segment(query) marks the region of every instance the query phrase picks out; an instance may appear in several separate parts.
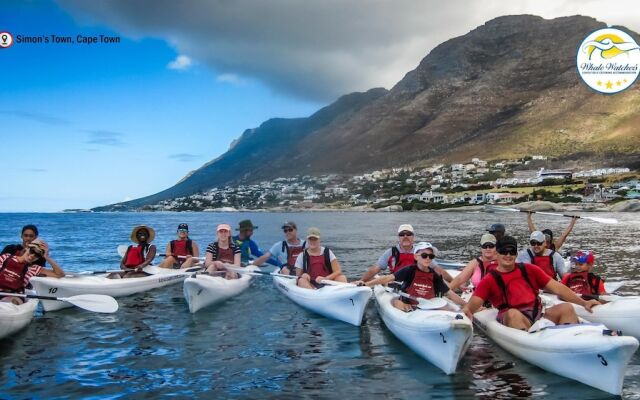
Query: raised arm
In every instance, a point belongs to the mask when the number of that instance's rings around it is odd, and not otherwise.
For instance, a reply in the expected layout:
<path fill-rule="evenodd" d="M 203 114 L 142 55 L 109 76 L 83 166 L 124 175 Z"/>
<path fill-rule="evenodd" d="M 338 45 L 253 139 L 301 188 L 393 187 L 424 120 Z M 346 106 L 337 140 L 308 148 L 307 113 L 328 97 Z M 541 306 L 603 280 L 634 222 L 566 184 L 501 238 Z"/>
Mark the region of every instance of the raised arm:
<path fill-rule="evenodd" d="M 562 246 L 571 232 L 578 218 L 578 217 L 574 216 L 565 230 L 558 239 L 557 238 L 554 242 L 557 251 L 558 250 L 562 247 Z"/>
<path fill-rule="evenodd" d="M 528 216 L 527 217 L 527 221 L 528 225 L 529 233 L 531 233 L 537 230 L 535 225 L 533 221 L 533 213 L 531 212 L 527 212 Z"/>

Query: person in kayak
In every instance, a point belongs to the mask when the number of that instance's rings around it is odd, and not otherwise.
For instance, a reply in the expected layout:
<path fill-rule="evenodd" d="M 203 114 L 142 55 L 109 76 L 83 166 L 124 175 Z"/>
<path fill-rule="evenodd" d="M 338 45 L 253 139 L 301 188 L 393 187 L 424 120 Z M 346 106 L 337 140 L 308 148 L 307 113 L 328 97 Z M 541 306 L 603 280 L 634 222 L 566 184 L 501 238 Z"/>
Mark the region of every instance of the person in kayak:
<path fill-rule="evenodd" d="M 369 282 L 376 275 L 383 271 L 387 270 L 392 274 L 407 266 L 415 264 L 414 251 L 415 232 L 413 226 L 409 224 L 401 224 L 398 228 L 397 232 L 399 240 L 398 244 L 384 251 L 376 263 L 370 267 L 360 280 L 364 282 Z M 447 282 L 454 280 L 447 271 L 433 262 L 431 267 L 444 277 Z"/>
<path fill-rule="evenodd" d="M 24 225 L 21 231 L 22 244 L 11 244 L 6 246 L 0 253 L 1 254 L 21 255 L 29 244 L 35 240 L 39 240 L 42 246 L 44 246 L 45 251 L 43 256 L 37 259 L 33 264 L 45 267 L 47 262 L 53 266 L 53 270 L 60 269 L 59 265 L 57 263 L 49 254 L 49 246 L 45 241 L 38 239 L 39 233 L 38 228 L 32 224 Z"/>
<path fill-rule="evenodd" d="M 499 223 L 495 223 L 491 225 L 490 225 L 488 229 L 486 231 L 490 234 L 491 234 L 498 240 L 499 240 L 506 235 L 505 234 L 506 230 L 504 225 Z"/>
<path fill-rule="evenodd" d="M 288 275 L 295 274 L 295 262 L 298 256 L 306 247 L 306 241 L 301 240 L 298 235 L 297 225 L 292 221 L 286 221 L 282 227 L 285 237 L 283 241 L 278 241 L 266 252 L 261 256 L 252 262 L 253 265 L 260 266 L 266 262 L 271 258 L 277 261 L 276 266 L 281 268 L 280 273 Z"/>
<path fill-rule="evenodd" d="M 217 241 L 211 243 L 207 246 L 205 260 L 205 266 L 209 274 L 213 274 L 217 271 L 226 271 L 225 279 L 236 279 L 240 276 L 235 272 L 225 270 L 225 264 L 231 264 L 239 267 L 241 263 L 241 249 L 231 239 L 231 226 L 228 224 L 219 224 L 216 229 Z"/>
<path fill-rule="evenodd" d="M 533 264 L 539 267 L 553 279 L 557 280 L 567 272 L 564 260 L 561 255 L 554 251 L 547 248 L 547 239 L 542 231 L 534 231 L 530 236 L 530 248 L 526 249 L 519 254 L 515 262 L 525 262 Z"/>
<path fill-rule="evenodd" d="M 156 246 L 151 243 L 155 237 L 155 231 L 150 227 L 144 225 L 140 225 L 133 228 L 130 236 L 131 240 L 138 245 L 130 245 L 123 256 L 119 267 L 126 272 L 109 274 L 107 278 L 115 279 L 122 278 L 132 278 L 148 276 L 142 269 L 151 264 L 156 254 Z"/>
<path fill-rule="evenodd" d="M 164 259 L 158 267 L 165 268 L 188 268 L 198 263 L 199 251 L 197 243 L 189 238 L 189 228 L 187 223 L 179 223 L 177 230 L 178 239 L 170 241 L 165 250 L 166 256 L 165 261 Z"/>
<path fill-rule="evenodd" d="M 329 248 L 322 246 L 320 240 L 321 236 L 319 228 L 312 227 L 308 229 L 306 240 L 308 248 L 298 255 L 295 263 L 296 273 L 299 277 L 297 283 L 299 287 L 311 289 L 317 289 L 323 286 L 322 280 L 326 279 L 347 283 L 347 278 L 341 273 L 341 267 L 335 255 Z"/>
<path fill-rule="evenodd" d="M 35 276 L 43 276 L 59 278 L 66 276 L 64 272 L 57 264 L 52 264 L 53 269 L 51 270 L 34 263 L 39 259 L 44 258 L 46 252 L 46 248 L 41 240 L 33 240 L 23 248 L 19 255 L 7 253 L 0 255 L 0 292 L 22 294 L 29 284 L 30 279 Z M 20 297 L 8 296 L 0 296 L 0 301 L 6 302 L 10 302 L 17 305 L 23 304 L 24 300 Z"/>
<path fill-rule="evenodd" d="M 470 280 L 473 286 L 476 287 L 484 276 L 485 276 L 491 271 L 496 269 L 498 265 L 496 247 L 496 238 L 492 234 L 486 233 L 482 235 L 480 242 L 481 255 L 470 261 L 464 268 L 449 284 L 449 288 L 453 290 L 457 289 Z"/>
<path fill-rule="evenodd" d="M 554 240 L 553 233 L 550 229 L 546 229 L 542 230 L 543 234 L 550 236 L 547 244 L 547 248 L 556 251 L 560 249 L 564 243 L 571 232 L 576 222 L 579 217 L 573 216 L 569 224 L 565 230 L 559 238 Z M 533 218 L 533 212 L 528 212 L 527 220 L 529 232 L 532 233 L 538 230 L 535 225 Z"/>
<path fill-rule="evenodd" d="M 591 250 L 580 250 L 571 258 L 572 266 L 572 271 L 562 277 L 562 283 L 568 287 L 576 293 L 584 298 L 588 298 L 597 295 L 606 294 L 606 290 L 604 286 L 604 280 L 598 275 L 591 273 L 595 260 L 595 256 Z"/>
<path fill-rule="evenodd" d="M 243 220 L 239 222 L 239 227 L 235 230 L 239 231 L 238 235 L 234 236 L 232 240 L 236 246 L 240 248 L 241 252 L 241 262 L 248 265 L 254 258 L 258 258 L 264 255 L 264 253 L 259 247 L 257 243 L 253 240 L 251 238 L 255 229 L 258 229 L 258 226 L 254 226 L 251 220 Z M 278 261 L 272 258 L 262 261 L 273 265 L 277 265 Z"/>
<path fill-rule="evenodd" d="M 578 323 L 578 318 L 571 304 L 564 303 L 545 309 L 543 313 L 541 300 L 538 295 L 539 289 L 544 289 L 559 296 L 563 300 L 582 306 L 590 312 L 592 307 L 599 304 L 596 300 L 585 301 L 568 288 L 550 277 L 538 267 L 532 264 L 515 262 L 518 252 L 516 239 L 510 236 L 506 236 L 497 242 L 498 262 L 498 267 L 482 279 L 463 311 L 470 318 L 488 300 L 498 311 L 497 320 L 504 325 L 518 330 L 529 330 L 532 324 L 543 316 L 555 324 L 573 324 Z"/>
<path fill-rule="evenodd" d="M 445 296 L 462 307 L 466 303 L 456 293 L 450 290 L 443 278 L 431 265 L 435 256 L 435 248 L 431 243 L 425 242 L 420 242 L 414 246 L 414 263 L 391 274 L 380 277 L 369 281 L 365 283 L 362 281 L 354 282 L 359 286 L 364 284 L 370 287 L 380 284 L 387 284 L 393 281 L 402 282 L 400 290 L 414 297 L 428 299 Z M 393 306 L 403 311 L 408 312 L 414 310 L 414 306 L 419 304 L 414 300 L 401 297 L 393 300 Z"/>

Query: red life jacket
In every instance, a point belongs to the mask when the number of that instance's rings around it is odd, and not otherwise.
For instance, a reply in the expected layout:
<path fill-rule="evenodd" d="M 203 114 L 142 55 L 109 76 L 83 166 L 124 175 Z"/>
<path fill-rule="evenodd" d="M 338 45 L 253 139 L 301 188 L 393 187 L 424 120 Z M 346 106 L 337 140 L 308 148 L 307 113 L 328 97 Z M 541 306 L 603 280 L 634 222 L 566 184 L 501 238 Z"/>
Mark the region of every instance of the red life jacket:
<path fill-rule="evenodd" d="M 5 291 L 18 293 L 22 293 L 24 290 L 24 280 L 29 268 L 29 264 L 18 263 L 16 256 L 10 256 L 5 259 L 0 268 L 0 291 Z"/>
<path fill-rule="evenodd" d="M 507 287 L 500 273 L 496 270 L 490 271 L 490 273 L 503 293 L 503 303 L 496 307 L 501 311 L 512 308 L 522 310 L 529 309 L 533 302 L 533 311 L 532 315 L 537 315 L 541 306 L 541 301 L 538 295 L 538 291 L 535 290 L 530 280 L 524 263 L 518 263 L 517 266 L 522 279 L 518 279 L 518 277 L 512 278 L 509 283 L 509 287 Z"/>
<path fill-rule="evenodd" d="M 144 262 L 149 250 L 150 244 L 140 245 L 136 246 L 131 245 L 128 247 L 124 257 L 124 266 L 129 267 L 136 267 Z"/>
<path fill-rule="evenodd" d="M 391 251 L 392 255 L 390 257 L 388 261 L 388 267 L 390 273 L 394 273 L 407 266 L 413 265 L 415 262 L 415 260 L 413 252 L 409 253 L 400 253 L 400 252 L 397 246 L 392 246 Z"/>
<path fill-rule="evenodd" d="M 580 295 L 596 295 L 600 293 L 598 293 L 601 280 L 601 277 L 589 272 L 582 272 L 578 273 L 571 273 L 568 278 L 567 285 L 571 290 Z"/>
<path fill-rule="evenodd" d="M 289 267 L 293 267 L 299 254 L 303 252 L 306 244 L 306 240 L 302 242 L 301 246 L 294 246 L 290 247 L 285 239 L 282 243 L 282 249 L 281 251 L 287 255 L 287 263 L 283 266 Z"/>
<path fill-rule="evenodd" d="M 493 260 L 491 261 L 485 266 L 483 261 L 481 257 L 476 257 L 476 261 L 478 262 L 478 266 L 481 272 L 481 280 L 488 273 L 493 270 L 496 270 L 498 266 L 498 262 L 497 260 Z"/>
<path fill-rule="evenodd" d="M 557 281 L 557 274 L 554 267 L 553 258 L 555 251 L 552 250 L 549 255 L 544 256 L 544 255 L 540 256 L 534 255 L 530 249 L 527 249 L 527 252 L 531 260 L 531 264 L 533 264 L 539 267 L 549 276 L 553 279 Z"/>
<path fill-rule="evenodd" d="M 177 256 L 185 256 L 189 255 L 193 255 L 192 239 L 186 239 L 184 240 L 172 240 L 170 243 L 171 254 Z"/>
<path fill-rule="evenodd" d="M 229 247 L 225 249 L 220 247 L 218 247 L 217 252 L 217 260 L 226 263 L 234 264 L 234 255 L 233 248 Z"/>
<path fill-rule="evenodd" d="M 435 298 L 437 294 L 434 285 L 435 271 L 429 267 L 429 271 L 425 272 L 416 267 L 412 279 L 408 286 L 403 290 L 408 294 L 414 297 L 429 299 Z M 409 299 L 409 304 L 417 304 L 417 302 Z"/>
<path fill-rule="evenodd" d="M 325 247 L 322 255 L 316 256 L 310 255 L 307 250 L 304 250 L 303 261 L 303 272 L 309 274 L 312 282 L 315 282 L 315 279 L 319 276 L 327 276 L 333 272 L 330 259 L 330 252 L 329 248 Z"/>

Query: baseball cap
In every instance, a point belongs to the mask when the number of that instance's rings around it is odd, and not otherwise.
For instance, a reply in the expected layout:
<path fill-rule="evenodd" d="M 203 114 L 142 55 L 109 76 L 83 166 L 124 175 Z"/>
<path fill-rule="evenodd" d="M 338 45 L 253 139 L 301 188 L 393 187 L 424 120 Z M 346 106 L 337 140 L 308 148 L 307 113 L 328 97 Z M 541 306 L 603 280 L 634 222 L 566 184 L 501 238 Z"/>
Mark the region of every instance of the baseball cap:
<path fill-rule="evenodd" d="M 436 249 L 431 243 L 427 242 L 420 242 L 414 246 L 414 254 L 426 249 L 431 249 L 434 253 L 435 255 Z"/>
<path fill-rule="evenodd" d="M 505 226 L 502 224 L 496 223 L 496 224 L 489 225 L 491 226 L 486 230 L 491 233 L 494 232 L 505 232 Z"/>
<path fill-rule="evenodd" d="M 496 244 L 496 239 L 494 235 L 488 233 L 484 233 L 481 238 L 480 243 L 482 245 L 486 243 Z"/>
<path fill-rule="evenodd" d="M 498 250 L 509 248 L 513 248 L 513 249 L 517 250 L 517 243 L 516 239 L 511 236 L 504 236 L 504 237 L 497 241 L 496 246 Z"/>
<path fill-rule="evenodd" d="M 231 226 L 228 224 L 219 224 L 217 227 L 216 231 L 224 230 L 231 231 Z"/>
<path fill-rule="evenodd" d="M 588 250 L 580 250 L 570 259 L 573 261 L 579 263 L 585 263 L 590 264 L 594 263 L 595 260 L 595 256 L 592 251 Z"/>
<path fill-rule="evenodd" d="M 529 241 L 536 241 L 541 243 L 545 242 L 545 234 L 540 231 L 535 231 L 531 233 Z"/>
<path fill-rule="evenodd" d="M 405 231 L 408 231 L 414 233 L 414 228 L 409 224 L 401 224 L 398 229 L 398 233 Z"/>
<path fill-rule="evenodd" d="M 307 234 L 307 238 L 309 238 L 313 237 L 319 239 L 320 239 L 321 235 L 320 231 L 319 229 L 315 227 L 312 227 L 308 229 Z"/>
<path fill-rule="evenodd" d="M 283 229 L 288 227 L 290 228 L 297 229 L 297 225 L 292 221 L 286 221 L 282 226 Z"/>
<path fill-rule="evenodd" d="M 184 223 L 181 223 L 179 224 L 177 229 L 180 230 L 186 230 L 188 231 L 189 229 L 188 224 Z"/>

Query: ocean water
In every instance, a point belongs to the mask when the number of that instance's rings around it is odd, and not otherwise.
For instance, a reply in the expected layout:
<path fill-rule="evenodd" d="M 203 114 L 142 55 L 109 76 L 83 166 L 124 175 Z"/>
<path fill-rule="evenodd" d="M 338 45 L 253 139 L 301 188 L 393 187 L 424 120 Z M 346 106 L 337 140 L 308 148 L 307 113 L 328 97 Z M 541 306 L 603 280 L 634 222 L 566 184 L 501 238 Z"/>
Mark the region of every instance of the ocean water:
<path fill-rule="evenodd" d="M 74 308 L 44 314 L 40 309 L 32 323 L 12 338 L 0 341 L 0 398 L 254 398 L 374 398 L 481 399 L 524 398 L 587 399 L 610 398 L 608 394 L 539 369 L 504 352 L 478 331 L 456 375 L 447 376 L 408 349 L 387 330 L 371 302 L 361 328 L 309 313 L 279 293 L 269 279 L 255 278 L 250 288 L 232 300 L 190 315 L 179 284 L 119 299 L 120 309 L 115 315 L 95 314 Z M 132 226 L 145 223 L 157 230 L 155 242 L 161 253 L 180 222 L 189 223 L 191 237 L 204 249 L 213 239 L 216 225 L 225 221 L 235 227 L 240 219 L 249 218 L 259 227 L 253 236 L 264 249 L 282 238 L 281 225 L 284 220 L 296 220 L 301 232 L 314 225 L 322 230 L 324 243 L 334 250 L 348 278 L 357 278 L 395 241 L 398 224 L 413 223 L 419 240 L 431 241 L 449 258 L 467 262 L 477 252 L 480 235 L 491 222 L 504 222 L 508 232 L 527 242 L 525 214 L 449 213 L 422 213 L 164 213 L 16 214 L 0 214 L 0 245 L 19 242 L 20 226 L 34 222 L 51 247 L 51 255 L 68 271 L 108 269 L 118 267 L 117 244 L 127 244 Z M 637 294 L 640 287 L 640 214 L 602 214 L 620 219 L 619 225 L 604 225 L 580 219 L 563 249 L 592 248 L 598 255 L 596 271 L 611 279 L 628 281 L 620 292 Z M 626 373 L 623 397 L 640 399 L 640 359 L 635 355 Z M 535 218 L 540 228 L 550 228 L 558 235 L 569 221 L 560 217 Z"/>

